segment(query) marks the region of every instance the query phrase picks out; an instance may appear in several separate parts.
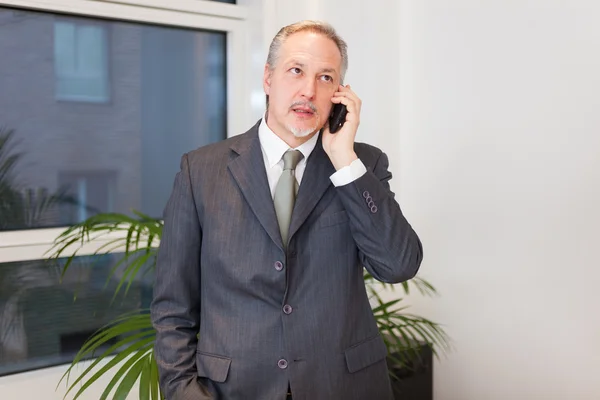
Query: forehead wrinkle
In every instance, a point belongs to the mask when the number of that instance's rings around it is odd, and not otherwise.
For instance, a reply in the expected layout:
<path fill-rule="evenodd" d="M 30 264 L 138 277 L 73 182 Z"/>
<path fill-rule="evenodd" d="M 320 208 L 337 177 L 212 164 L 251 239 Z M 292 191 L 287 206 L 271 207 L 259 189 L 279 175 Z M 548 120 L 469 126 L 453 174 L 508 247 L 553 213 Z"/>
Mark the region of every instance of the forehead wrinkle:
<path fill-rule="evenodd" d="M 286 64 L 294 65 L 302 67 L 305 67 L 306 65 L 305 63 L 298 60 L 299 59 L 291 58 Z"/>

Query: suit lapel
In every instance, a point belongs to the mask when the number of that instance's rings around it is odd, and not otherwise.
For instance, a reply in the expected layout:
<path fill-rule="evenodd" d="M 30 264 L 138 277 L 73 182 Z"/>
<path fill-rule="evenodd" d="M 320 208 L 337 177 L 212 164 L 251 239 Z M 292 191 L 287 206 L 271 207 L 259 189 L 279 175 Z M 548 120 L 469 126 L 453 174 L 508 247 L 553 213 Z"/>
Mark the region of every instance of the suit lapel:
<path fill-rule="evenodd" d="M 306 168 L 304 173 L 292 215 L 289 233 L 289 238 L 291 238 L 305 221 L 318 202 L 332 183 L 330 177 L 335 171 L 335 170 L 322 146 L 320 135 L 317 143 L 307 162 Z"/>
<path fill-rule="evenodd" d="M 283 249 L 282 241 L 266 174 L 263 155 L 258 136 L 258 123 L 247 132 L 244 137 L 232 144 L 231 149 L 239 155 L 229 162 L 228 167 L 233 177 L 236 181 L 246 200 L 259 221 L 275 244 Z"/>

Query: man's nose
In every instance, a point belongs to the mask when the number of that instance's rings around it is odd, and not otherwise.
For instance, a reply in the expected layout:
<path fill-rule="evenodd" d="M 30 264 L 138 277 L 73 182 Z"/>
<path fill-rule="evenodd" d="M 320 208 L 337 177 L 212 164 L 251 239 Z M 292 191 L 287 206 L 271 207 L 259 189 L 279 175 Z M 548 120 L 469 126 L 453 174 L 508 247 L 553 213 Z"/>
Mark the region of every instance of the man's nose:
<path fill-rule="evenodd" d="M 309 99 L 313 99 L 315 95 L 316 87 L 316 83 L 314 79 L 310 78 L 306 78 L 303 83 L 303 85 L 301 91 L 301 95 L 306 98 Z"/>

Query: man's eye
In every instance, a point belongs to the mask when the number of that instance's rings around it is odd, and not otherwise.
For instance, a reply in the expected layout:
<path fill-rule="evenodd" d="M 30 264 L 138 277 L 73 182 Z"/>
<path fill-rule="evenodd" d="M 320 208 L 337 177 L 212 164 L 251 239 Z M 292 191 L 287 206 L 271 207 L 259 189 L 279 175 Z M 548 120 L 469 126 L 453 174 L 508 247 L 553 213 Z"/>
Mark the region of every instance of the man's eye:
<path fill-rule="evenodd" d="M 301 73 L 301 70 L 297 67 L 293 67 L 295 68 L 291 68 L 290 70 L 293 74 L 297 74 Z"/>
<path fill-rule="evenodd" d="M 334 79 L 330 76 L 328 75 L 324 75 L 323 74 L 322 79 L 328 82 L 330 82 Z"/>

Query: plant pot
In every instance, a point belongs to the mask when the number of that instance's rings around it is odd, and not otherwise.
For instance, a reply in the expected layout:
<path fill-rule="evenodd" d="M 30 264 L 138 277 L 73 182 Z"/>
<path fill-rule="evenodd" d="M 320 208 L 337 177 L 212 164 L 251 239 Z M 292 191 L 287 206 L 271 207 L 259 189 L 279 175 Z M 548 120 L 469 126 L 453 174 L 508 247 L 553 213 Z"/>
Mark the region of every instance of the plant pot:
<path fill-rule="evenodd" d="M 412 361 L 403 366 L 399 366 L 392 358 L 388 357 L 388 369 L 399 379 L 396 379 L 392 376 L 390 377 L 395 400 L 433 400 L 433 358 L 431 348 L 425 344 L 419 345 L 419 357 L 415 357 Z M 399 354 L 391 354 L 399 357 Z M 406 358 L 406 355 L 400 357 Z"/>

